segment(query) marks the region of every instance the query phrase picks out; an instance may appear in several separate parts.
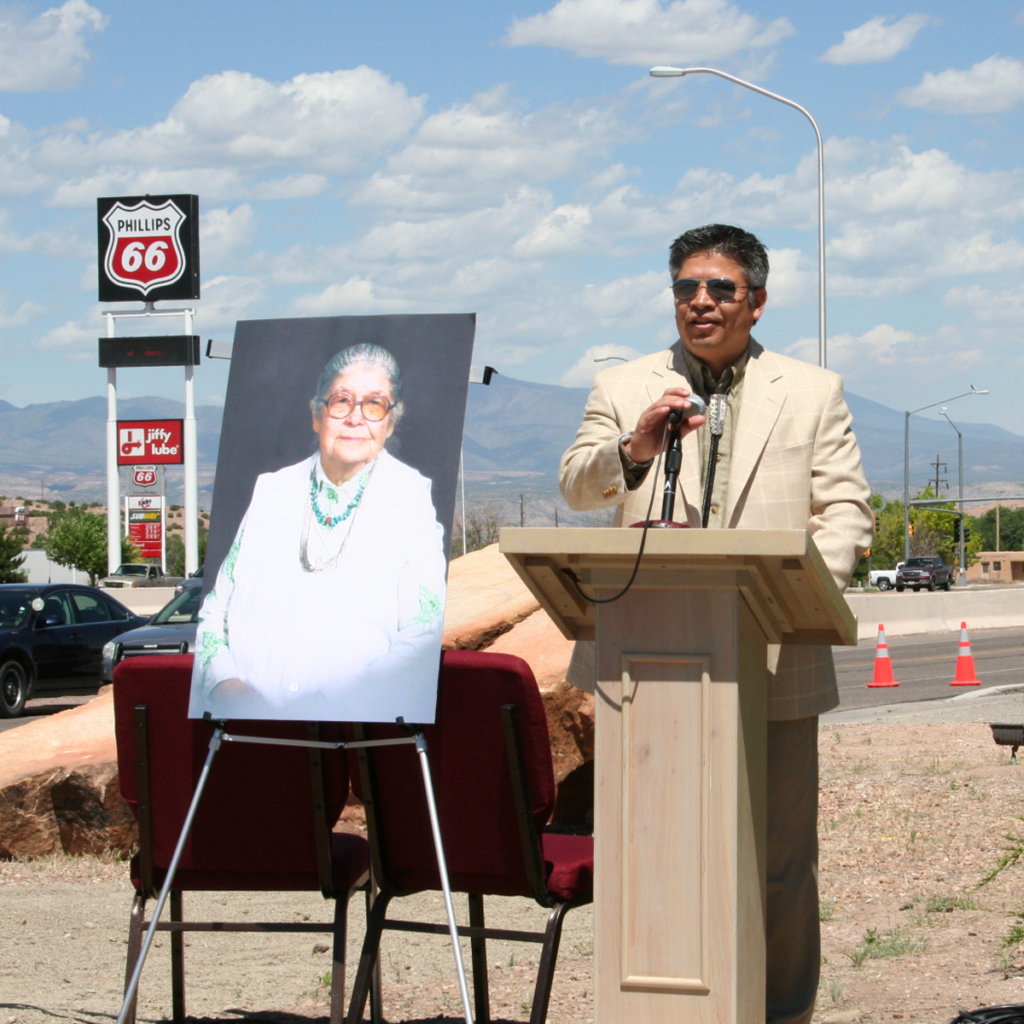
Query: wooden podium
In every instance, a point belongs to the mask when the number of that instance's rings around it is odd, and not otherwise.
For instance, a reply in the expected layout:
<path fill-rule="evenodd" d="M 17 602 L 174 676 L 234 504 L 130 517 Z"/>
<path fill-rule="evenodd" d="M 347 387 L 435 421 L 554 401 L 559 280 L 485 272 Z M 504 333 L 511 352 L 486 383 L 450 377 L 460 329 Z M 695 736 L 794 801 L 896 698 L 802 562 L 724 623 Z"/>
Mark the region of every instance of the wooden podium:
<path fill-rule="evenodd" d="M 639 529 L 519 529 L 502 529 L 499 547 L 567 638 L 596 641 L 595 930 L 595 1024 L 755 1024 L 765 1020 L 766 644 L 781 642 L 857 645 L 856 621 L 807 531 L 651 529 L 635 583 L 622 599 L 597 607 L 581 598 L 569 574 L 574 574 L 587 595 L 606 598 L 621 590 L 632 573 L 641 536 Z"/>

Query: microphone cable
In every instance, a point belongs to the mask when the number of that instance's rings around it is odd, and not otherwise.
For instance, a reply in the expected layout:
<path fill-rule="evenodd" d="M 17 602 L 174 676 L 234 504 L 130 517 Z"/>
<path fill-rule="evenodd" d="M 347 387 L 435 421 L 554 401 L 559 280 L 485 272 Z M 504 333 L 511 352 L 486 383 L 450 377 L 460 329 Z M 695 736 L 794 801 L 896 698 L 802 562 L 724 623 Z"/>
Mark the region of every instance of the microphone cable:
<path fill-rule="evenodd" d="M 583 591 L 577 574 L 570 568 L 566 567 L 561 570 L 572 582 L 576 590 L 585 601 L 594 605 L 613 603 L 621 598 L 629 591 L 635 580 L 644 550 L 655 498 L 658 489 L 657 484 L 658 474 L 670 426 L 671 415 L 665 424 L 656 462 L 653 468 L 654 484 L 651 491 L 651 496 L 642 531 L 641 540 L 635 563 L 630 577 L 623 589 L 612 597 L 602 598 L 591 597 Z"/>

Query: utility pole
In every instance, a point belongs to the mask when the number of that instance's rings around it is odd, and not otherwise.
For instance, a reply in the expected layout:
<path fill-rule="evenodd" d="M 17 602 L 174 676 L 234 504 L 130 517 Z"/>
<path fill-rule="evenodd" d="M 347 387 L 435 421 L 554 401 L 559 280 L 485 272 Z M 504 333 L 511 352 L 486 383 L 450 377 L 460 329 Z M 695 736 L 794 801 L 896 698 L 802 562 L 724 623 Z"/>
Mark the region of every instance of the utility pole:
<path fill-rule="evenodd" d="M 939 498 L 940 484 L 945 484 L 948 491 L 948 480 L 940 480 L 940 469 L 948 469 L 947 464 L 940 462 L 940 455 L 937 454 L 935 462 L 928 464 L 935 467 L 935 485 L 934 489 L 935 497 Z"/>
<path fill-rule="evenodd" d="M 525 526 L 524 502 L 524 496 L 521 492 L 519 496 L 520 510 L 520 526 L 523 527 Z"/>

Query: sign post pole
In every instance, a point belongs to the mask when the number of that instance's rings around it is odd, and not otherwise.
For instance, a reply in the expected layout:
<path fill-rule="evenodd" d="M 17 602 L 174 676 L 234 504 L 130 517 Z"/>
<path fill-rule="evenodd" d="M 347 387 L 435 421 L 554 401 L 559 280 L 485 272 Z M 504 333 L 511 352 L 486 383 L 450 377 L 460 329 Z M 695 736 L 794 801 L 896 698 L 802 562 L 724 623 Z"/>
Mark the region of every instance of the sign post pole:
<path fill-rule="evenodd" d="M 101 303 L 143 300 L 143 310 L 120 313 L 107 312 L 107 339 L 100 339 L 100 365 L 108 369 L 107 472 L 108 540 L 108 571 L 112 573 L 121 561 L 120 511 L 119 446 L 116 400 L 116 366 L 185 365 L 185 417 L 182 442 L 186 453 L 184 489 L 186 573 L 198 569 L 198 485 L 194 391 L 194 364 L 199 361 L 198 338 L 192 337 L 194 309 L 155 310 L 157 300 L 191 300 L 200 298 L 199 235 L 199 203 L 195 194 L 158 196 L 97 198 L 98 292 Z M 185 336 L 116 338 L 116 317 L 161 317 L 184 315 Z"/>
<path fill-rule="evenodd" d="M 185 576 L 189 576 L 199 568 L 198 547 L 198 483 L 197 460 L 197 427 L 195 415 L 194 386 L 194 366 L 189 364 L 184 367 L 185 379 L 185 409 L 183 429 L 184 469 Z M 192 335 L 192 310 L 185 310 L 185 335 Z"/>
<path fill-rule="evenodd" d="M 107 486 L 107 526 L 108 574 L 112 574 L 117 568 L 121 559 L 120 509 L 120 477 L 117 453 L 117 372 L 115 367 L 107 367 L 107 413 L 106 436 Z M 111 338 L 115 336 L 116 326 L 114 315 L 107 313 L 106 317 L 107 325 L 107 336 Z"/>

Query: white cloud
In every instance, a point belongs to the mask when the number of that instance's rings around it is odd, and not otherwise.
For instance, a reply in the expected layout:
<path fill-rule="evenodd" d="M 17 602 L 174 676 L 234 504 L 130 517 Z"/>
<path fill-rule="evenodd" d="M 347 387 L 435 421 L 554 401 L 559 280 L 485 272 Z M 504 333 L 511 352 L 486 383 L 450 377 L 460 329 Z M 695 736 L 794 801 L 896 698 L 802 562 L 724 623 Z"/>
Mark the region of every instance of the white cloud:
<path fill-rule="evenodd" d="M 254 237 L 258 219 L 250 204 L 242 204 L 232 210 L 221 207 L 200 211 L 200 231 L 203 264 L 208 267 L 213 263 L 223 260 L 241 247 L 250 245 Z"/>
<path fill-rule="evenodd" d="M 746 50 L 770 48 L 794 33 L 790 21 L 783 17 L 766 24 L 723 0 L 596 0 L 560 0 L 549 11 L 520 20 L 515 18 L 503 41 L 512 46 L 538 45 L 566 49 L 578 56 L 605 58 L 609 63 L 645 66 L 661 63 L 722 60 Z"/>
<path fill-rule="evenodd" d="M 561 382 L 565 387 L 591 387 L 595 373 L 613 366 L 619 362 L 619 358 L 609 359 L 609 357 L 620 357 L 627 362 L 640 357 L 642 353 L 628 346 L 612 344 L 602 344 L 588 348 L 574 365 L 562 375 Z M 605 361 L 594 362 L 599 358 Z"/>
<path fill-rule="evenodd" d="M 222 275 L 202 282 L 202 299 L 188 305 L 196 308 L 196 328 L 205 336 L 207 332 L 232 329 L 237 320 L 252 316 L 254 311 L 264 299 L 265 289 L 262 280 L 254 276 Z M 95 360 L 97 339 L 106 329 L 101 306 L 96 303 L 87 314 L 76 320 L 69 320 L 43 334 L 36 342 L 37 347 L 44 350 L 62 350 L 66 358 L 73 361 Z M 95 288 L 95 276 L 92 281 Z"/>
<path fill-rule="evenodd" d="M 418 210 L 477 207 L 501 200 L 515 189 L 585 173 L 595 156 L 604 152 L 613 136 L 622 132 L 610 113 L 589 108 L 553 105 L 531 113 L 523 113 L 510 101 L 506 87 L 495 87 L 425 119 L 408 146 L 389 158 L 384 170 L 375 173 L 357 195 L 358 203 L 395 209 Z"/>
<path fill-rule="evenodd" d="M 70 320 L 44 334 L 38 341 L 38 347 L 47 350 L 57 349 L 72 350 L 72 356 L 82 357 L 89 345 L 95 346 L 102 330 L 99 307 L 95 307 L 92 316 L 77 320 Z"/>
<path fill-rule="evenodd" d="M 32 91 L 65 89 L 77 85 L 81 78 L 84 64 L 90 57 L 84 41 L 87 34 L 104 30 L 108 20 L 99 10 L 82 0 L 69 0 L 60 7 L 49 9 L 32 19 L 21 6 L 0 6 L 0 91 Z"/>
<path fill-rule="evenodd" d="M 856 28 L 844 32 L 842 42 L 829 48 L 819 59 L 824 62 L 841 65 L 862 64 L 889 60 L 910 47 L 917 33 L 932 21 L 928 16 L 921 14 L 910 14 L 889 25 L 883 17 L 875 17 Z"/>
<path fill-rule="evenodd" d="M 233 328 L 237 320 L 252 317 L 265 298 L 265 284 L 259 277 L 240 275 L 220 275 L 202 283 L 202 299 L 195 303 L 197 325 L 202 332 L 219 329 L 224 330 Z"/>
<path fill-rule="evenodd" d="M 944 305 L 957 311 L 969 313 L 972 321 L 988 325 L 1009 325 L 1018 329 L 1024 324 L 1024 288 L 1020 287 L 996 290 L 986 289 L 977 284 L 952 288 L 943 298 Z"/>
<path fill-rule="evenodd" d="M 202 193 L 208 201 L 309 198 L 323 193 L 330 177 L 359 177 L 404 139 L 422 117 L 423 97 L 410 97 L 404 86 L 373 69 L 363 66 L 352 69 L 302 75 L 278 84 L 245 73 L 228 71 L 194 81 L 161 122 L 112 133 L 89 131 L 88 125 L 69 123 L 38 139 L 5 119 L 0 119 L 0 187 L 9 194 L 22 194 L 51 184 L 53 206 L 91 206 L 97 195 L 184 192 Z"/>
<path fill-rule="evenodd" d="M 6 313 L 0 310 L 0 328 L 16 326 L 22 326 L 38 318 L 46 312 L 45 307 L 31 300 L 24 300 L 12 313 Z"/>
<path fill-rule="evenodd" d="M 768 282 L 769 304 L 770 308 L 783 308 L 795 306 L 813 299 L 816 295 L 818 278 L 816 258 L 807 256 L 800 250 L 792 248 L 769 249 L 770 273 Z"/>
<path fill-rule="evenodd" d="M 364 314 L 405 311 L 409 306 L 408 302 L 398 297 L 383 297 L 378 295 L 374 282 L 367 277 L 355 276 L 342 283 L 330 285 L 318 293 L 301 296 L 293 303 L 294 310 L 301 315 L 312 316 Z"/>
<path fill-rule="evenodd" d="M 905 105 L 942 113 L 977 114 L 1003 113 L 1012 110 L 1024 99 L 1024 64 L 1017 60 L 996 55 L 974 65 L 968 70 L 949 69 L 938 74 L 926 73 L 917 86 L 900 91 L 895 98 Z"/>
<path fill-rule="evenodd" d="M 359 171 L 404 137 L 420 118 L 424 99 L 410 97 L 405 88 L 377 70 L 362 66 L 352 69 L 299 75 L 279 85 L 244 72 L 228 71 L 205 77 L 193 83 L 165 120 L 150 127 L 115 134 L 102 143 L 103 156 L 111 162 L 152 163 L 199 166 L 212 161 L 214 165 L 259 168 L 299 163 L 308 171 L 345 175 Z"/>
<path fill-rule="evenodd" d="M 920 363 L 929 361 L 933 356 L 920 343 L 924 340 L 910 331 L 896 329 L 888 323 L 881 323 L 858 337 L 848 333 L 828 336 L 828 358 L 830 368 L 861 367 L 866 361 L 877 365 L 890 365 L 900 362 Z M 817 362 L 818 338 L 802 338 L 786 349 L 787 354 L 812 362 Z M 917 352 L 916 357 L 912 350 L 915 345 Z"/>
<path fill-rule="evenodd" d="M 0 255 L 16 253 L 31 253 L 57 259 L 86 258 L 95 255 L 95 241 L 83 239 L 76 231 L 63 227 L 36 230 L 27 235 L 22 235 L 12 226 L 9 211 L 0 206 Z"/>

